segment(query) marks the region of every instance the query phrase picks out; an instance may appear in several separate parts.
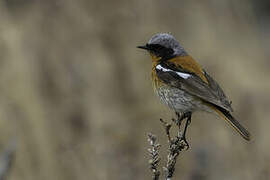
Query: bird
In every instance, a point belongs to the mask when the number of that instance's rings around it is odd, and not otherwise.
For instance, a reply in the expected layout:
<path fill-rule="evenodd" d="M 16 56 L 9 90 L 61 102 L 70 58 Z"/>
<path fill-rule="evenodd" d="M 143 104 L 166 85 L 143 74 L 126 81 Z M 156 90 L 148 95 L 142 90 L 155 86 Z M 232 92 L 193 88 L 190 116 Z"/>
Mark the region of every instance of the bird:
<path fill-rule="evenodd" d="M 247 141 L 250 141 L 251 136 L 247 129 L 240 124 L 239 121 L 234 118 L 232 114 L 233 110 L 231 106 L 232 103 L 228 99 L 224 92 L 216 81 L 193 59 L 176 39 L 174 36 L 168 33 L 159 33 L 152 36 L 146 44 L 142 46 L 137 46 L 137 48 L 143 49 L 149 52 L 152 60 L 152 72 L 151 74 L 154 91 L 163 103 L 176 112 L 176 114 L 180 120 L 187 119 L 183 135 L 183 139 L 189 147 L 186 137 L 186 130 L 191 121 L 192 114 L 197 111 L 204 111 L 218 115 L 222 118 Z"/>

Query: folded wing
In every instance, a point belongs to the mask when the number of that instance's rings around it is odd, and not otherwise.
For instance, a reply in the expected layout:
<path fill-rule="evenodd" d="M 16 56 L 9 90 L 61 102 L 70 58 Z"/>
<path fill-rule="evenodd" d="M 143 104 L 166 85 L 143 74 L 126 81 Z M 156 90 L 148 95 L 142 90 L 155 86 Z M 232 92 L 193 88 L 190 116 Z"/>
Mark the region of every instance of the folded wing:
<path fill-rule="evenodd" d="M 200 98 L 205 101 L 218 106 L 227 110 L 231 112 L 232 110 L 230 103 L 225 95 L 223 91 L 214 79 L 212 78 L 204 71 L 205 78 L 207 79 L 208 83 L 207 83 L 194 73 L 193 72 L 189 72 L 185 70 L 179 66 L 172 65 L 172 64 L 161 63 L 156 66 L 156 72 L 158 77 L 165 83 L 170 86 L 178 88 Z"/>

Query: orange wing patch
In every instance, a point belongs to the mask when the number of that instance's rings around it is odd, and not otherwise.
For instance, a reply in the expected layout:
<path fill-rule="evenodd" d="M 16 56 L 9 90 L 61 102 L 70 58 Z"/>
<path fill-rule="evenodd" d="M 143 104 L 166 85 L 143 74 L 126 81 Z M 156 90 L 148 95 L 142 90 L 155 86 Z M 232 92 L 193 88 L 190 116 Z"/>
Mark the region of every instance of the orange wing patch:
<path fill-rule="evenodd" d="M 203 70 L 199 64 L 190 56 L 179 56 L 174 58 L 173 58 L 169 60 L 168 61 L 173 63 L 177 65 L 180 65 L 183 69 L 187 69 L 186 70 L 191 72 L 199 76 L 204 82 L 208 84 L 208 82 L 204 74 Z"/>

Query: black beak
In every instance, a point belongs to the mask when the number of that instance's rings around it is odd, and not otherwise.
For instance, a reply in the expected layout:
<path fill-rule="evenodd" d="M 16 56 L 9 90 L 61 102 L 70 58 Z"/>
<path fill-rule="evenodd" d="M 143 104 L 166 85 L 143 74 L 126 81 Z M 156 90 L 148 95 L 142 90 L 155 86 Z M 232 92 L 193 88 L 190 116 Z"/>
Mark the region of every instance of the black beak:
<path fill-rule="evenodd" d="M 137 48 L 144 49 L 145 50 L 149 50 L 149 46 L 148 48 L 145 44 L 145 46 L 137 46 Z"/>

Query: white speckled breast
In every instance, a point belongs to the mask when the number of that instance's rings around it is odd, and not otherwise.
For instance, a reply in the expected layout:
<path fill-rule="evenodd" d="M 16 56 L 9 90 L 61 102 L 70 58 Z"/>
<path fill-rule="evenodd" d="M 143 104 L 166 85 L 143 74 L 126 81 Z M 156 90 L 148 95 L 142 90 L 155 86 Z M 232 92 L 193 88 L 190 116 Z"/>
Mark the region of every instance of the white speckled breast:
<path fill-rule="evenodd" d="M 164 86 L 156 87 L 155 89 L 156 93 L 162 102 L 167 105 L 172 109 L 178 112 L 193 112 L 197 110 L 200 110 L 210 112 L 212 111 L 209 107 L 198 98 L 180 89 L 172 87 L 166 86 L 168 85 L 162 85 Z"/>

